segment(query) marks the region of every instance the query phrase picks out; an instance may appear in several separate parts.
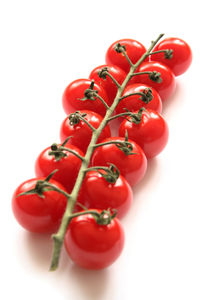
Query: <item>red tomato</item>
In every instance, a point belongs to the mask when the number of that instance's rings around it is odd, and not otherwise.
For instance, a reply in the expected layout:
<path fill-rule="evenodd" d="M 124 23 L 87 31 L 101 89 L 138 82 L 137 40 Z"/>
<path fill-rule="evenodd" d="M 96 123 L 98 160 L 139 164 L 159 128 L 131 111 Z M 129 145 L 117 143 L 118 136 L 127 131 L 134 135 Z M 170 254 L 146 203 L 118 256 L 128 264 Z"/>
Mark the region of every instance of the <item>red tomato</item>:
<path fill-rule="evenodd" d="M 92 80 L 86 79 L 79 79 L 70 83 L 66 88 L 64 92 L 62 100 L 63 104 L 63 107 L 66 113 L 71 113 L 77 110 L 84 110 L 84 109 L 96 112 L 103 116 L 104 116 L 106 112 L 106 108 L 104 104 L 98 98 L 94 97 L 94 100 L 87 99 L 84 93 L 85 93 L 86 89 L 89 89 L 92 82 Z M 102 87 L 95 83 L 93 89 L 93 90 L 97 91 L 99 96 L 104 99 L 104 100 L 108 105 L 108 97 L 106 93 Z M 80 100 L 85 97 L 86 99 L 87 100 Z"/>
<path fill-rule="evenodd" d="M 192 53 L 191 49 L 187 43 L 183 40 L 178 38 L 167 38 L 163 40 L 158 44 L 157 44 L 153 50 L 153 52 L 162 50 L 169 49 L 173 50 L 172 57 L 171 59 L 166 59 L 164 53 L 159 53 L 151 55 L 149 60 L 158 61 L 166 65 L 172 70 L 175 75 L 176 76 L 180 75 L 186 71 L 189 67 L 192 61 Z"/>
<path fill-rule="evenodd" d="M 113 219 L 110 224 L 106 225 L 99 225 L 91 214 L 86 214 L 73 218 L 69 225 L 65 236 L 64 243 L 67 252 L 72 261 L 81 267 L 88 269 L 102 269 L 107 267 L 113 263 L 120 255 L 123 249 L 124 245 L 124 232 L 122 226 L 117 218 Z"/>
<path fill-rule="evenodd" d="M 135 64 L 141 57 L 146 51 L 145 47 L 139 42 L 135 40 L 131 39 L 122 39 L 113 43 L 108 49 L 106 53 L 106 63 L 109 64 L 115 65 L 119 67 L 125 71 L 127 73 L 128 73 L 130 69 L 130 65 L 122 52 L 118 53 L 115 49 L 116 44 L 120 43 L 121 46 L 125 46 L 126 52 L 132 63 Z"/>
<path fill-rule="evenodd" d="M 100 78 L 98 74 L 98 72 L 102 70 L 103 68 L 107 68 L 109 73 L 117 80 L 119 84 L 122 84 L 126 76 L 126 73 L 122 70 L 116 66 L 108 65 L 102 65 L 97 67 L 90 73 L 89 77 L 90 79 L 94 79 L 96 83 L 102 87 L 106 92 L 108 96 L 110 105 L 112 104 L 117 92 L 117 88 L 116 84 L 112 81 L 112 79 L 107 76 L 106 75 L 106 79 Z"/>
<path fill-rule="evenodd" d="M 26 195 L 18 196 L 20 194 L 28 191 L 35 188 L 36 182 L 39 180 L 44 180 L 44 178 L 36 178 L 25 181 L 21 184 L 15 191 L 13 195 L 12 202 L 12 207 L 15 217 L 21 226 L 27 230 L 32 232 L 43 233 L 51 233 L 56 232 L 60 224 L 62 217 L 66 207 L 67 201 L 66 197 L 62 194 L 56 191 L 46 191 L 43 193 L 44 199 L 37 194 L 30 194 Z M 54 185 L 58 188 L 66 191 L 62 185 L 56 181 L 50 178 L 50 183 Z"/>
<path fill-rule="evenodd" d="M 159 154 L 163 150 L 167 143 L 168 139 L 168 127 L 166 122 L 162 116 L 158 113 L 152 110 L 144 110 L 142 113 L 141 120 L 139 124 L 135 124 L 134 122 L 127 121 L 131 120 L 131 116 L 126 118 L 129 119 L 122 122 L 119 129 L 119 134 L 121 137 L 125 136 L 126 129 L 128 133 L 128 136 L 141 146 L 147 158 L 151 158 Z"/>
<path fill-rule="evenodd" d="M 152 80 L 149 78 L 149 74 L 137 75 L 132 78 L 129 83 L 129 85 L 133 83 L 141 83 L 146 84 L 151 87 L 155 89 L 159 94 L 160 95 L 162 100 L 164 101 L 170 97 L 173 93 L 175 89 L 176 86 L 175 77 L 173 73 L 168 67 L 163 64 L 159 62 L 152 61 L 150 62 L 143 62 L 139 67 L 137 71 L 138 72 L 151 72 L 155 71 L 160 73 L 161 75 L 161 82 L 156 82 Z"/>
<path fill-rule="evenodd" d="M 82 204 L 88 208 L 95 208 L 104 210 L 105 209 L 117 209 L 117 218 L 122 218 L 128 211 L 133 200 L 132 191 L 127 181 L 120 174 L 116 181 L 117 182 L 112 183 L 108 182 L 101 174 L 96 171 L 91 171 L 86 174 L 83 182 L 78 202 Z M 99 170 L 103 173 L 105 171 Z"/>
<path fill-rule="evenodd" d="M 75 183 L 78 174 L 82 161 L 76 156 L 74 154 L 67 151 L 63 151 L 62 153 L 66 154 L 66 156 L 62 156 L 59 160 L 55 155 L 51 155 L 48 153 L 52 153 L 51 147 L 48 147 L 40 153 L 35 163 L 35 172 L 37 177 L 45 177 L 49 175 L 50 173 L 56 169 L 58 170 L 54 175 L 54 179 L 59 182 L 65 187 L 68 192 L 71 192 Z M 81 150 L 74 146 L 69 144 L 67 144 L 64 146 L 74 151 L 79 154 L 79 155 L 84 156 L 84 154 Z"/>
<path fill-rule="evenodd" d="M 92 166 L 108 166 L 108 162 L 114 164 L 119 170 L 121 175 L 125 177 L 125 178 L 129 183 L 132 186 L 136 185 L 143 177 L 146 171 L 147 165 L 147 160 L 145 155 L 142 149 L 136 143 L 131 140 L 128 140 L 131 144 L 133 148 L 132 152 L 137 154 L 128 155 L 126 154 L 114 144 L 104 145 L 99 147 L 94 151 L 92 159 Z M 113 137 L 111 138 L 107 138 L 101 142 L 117 141 L 124 142 L 124 138 L 118 137 Z"/>
<path fill-rule="evenodd" d="M 149 93 L 148 91 L 149 87 L 151 90 L 152 100 L 145 102 L 146 98 L 140 95 L 135 95 L 122 99 L 116 108 L 116 113 L 119 114 L 127 111 L 123 109 L 126 108 L 130 111 L 134 111 L 138 110 L 143 107 L 147 108 L 152 109 L 160 113 L 162 110 L 162 102 L 160 97 L 157 91 L 149 86 L 148 86 L 144 84 L 137 83 L 139 84 L 133 84 L 126 87 L 124 91 L 123 96 L 134 93 Z"/>
<path fill-rule="evenodd" d="M 74 125 L 70 125 L 69 115 L 63 122 L 61 126 L 60 135 L 61 142 L 65 141 L 67 137 L 72 136 L 68 143 L 75 145 L 85 153 L 90 142 L 92 135 L 92 131 L 84 121 L 80 120 L 77 124 Z M 103 119 L 100 115 L 94 112 L 89 111 L 85 110 L 80 111 L 81 114 L 86 114 L 85 118 L 94 128 L 98 128 Z M 100 136 L 99 137 L 98 142 L 99 142 L 106 138 L 111 136 L 110 126 L 109 128 L 108 124 L 103 130 Z"/>

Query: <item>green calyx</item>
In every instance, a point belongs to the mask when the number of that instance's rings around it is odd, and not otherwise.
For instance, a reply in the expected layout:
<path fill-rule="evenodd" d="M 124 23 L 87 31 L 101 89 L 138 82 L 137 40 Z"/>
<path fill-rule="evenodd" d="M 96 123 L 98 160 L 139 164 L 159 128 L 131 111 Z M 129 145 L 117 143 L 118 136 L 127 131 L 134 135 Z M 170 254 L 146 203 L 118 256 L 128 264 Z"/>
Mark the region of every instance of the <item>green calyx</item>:
<path fill-rule="evenodd" d="M 95 219 L 97 223 L 97 224 L 102 225 L 106 225 L 110 224 L 112 220 L 116 217 L 117 213 L 117 210 L 112 210 L 112 213 L 110 209 L 106 210 L 103 210 L 101 213 L 97 214 L 93 214 L 93 216 Z"/>
<path fill-rule="evenodd" d="M 98 94 L 98 91 L 96 90 L 94 90 L 94 81 L 93 79 L 88 89 L 86 89 L 84 93 L 84 97 L 81 99 L 79 100 L 83 101 L 90 100 L 95 101 L 96 99 L 96 94 Z"/>
<path fill-rule="evenodd" d="M 167 59 L 171 59 L 173 56 L 173 50 L 171 49 L 166 49 L 164 53 L 165 58 Z"/>
<path fill-rule="evenodd" d="M 143 107 L 137 112 L 139 113 L 130 113 L 132 114 L 128 117 L 130 118 L 126 118 L 127 121 L 132 122 L 136 124 L 140 124 L 142 118 L 142 114 L 144 110 L 145 111 L 147 110 Z"/>
<path fill-rule="evenodd" d="M 163 82 L 162 81 L 161 75 L 160 72 L 153 71 L 149 74 L 149 78 L 153 81 L 159 83 Z"/>
<path fill-rule="evenodd" d="M 125 45 L 121 45 L 120 43 L 117 43 L 114 48 L 114 50 L 118 53 L 124 53 L 122 52 L 126 51 L 126 49 Z"/>
<path fill-rule="evenodd" d="M 144 103 L 148 104 L 153 98 L 152 92 L 151 88 L 145 88 L 142 93 L 142 95 L 139 99 L 143 101 Z"/>
<path fill-rule="evenodd" d="M 99 171 L 99 172 L 106 181 L 113 184 L 116 182 L 120 174 L 119 170 L 114 164 L 110 163 L 109 162 L 110 166 L 107 170 L 106 173 L 103 173 Z"/>
<path fill-rule="evenodd" d="M 87 114 L 86 113 L 82 114 L 81 115 L 79 111 L 76 111 L 76 112 L 69 115 L 69 122 L 70 126 L 73 126 L 79 123 L 83 117 L 84 118 Z"/>
<path fill-rule="evenodd" d="M 105 67 L 103 68 L 98 72 L 98 76 L 103 79 L 106 80 L 106 76 L 108 75 L 108 69 L 109 68 Z"/>
<path fill-rule="evenodd" d="M 47 153 L 51 156 L 54 156 L 55 160 L 58 161 L 62 159 L 63 157 L 67 157 L 66 150 L 64 147 L 67 142 L 68 142 L 71 137 L 71 136 L 69 137 L 64 141 L 62 145 L 57 145 L 59 144 L 53 143 L 51 146 L 51 151 L 50 151 Z"/>
<path fill-rule="evenodd" d="M 107 167 L 97 166 L 98 167 L 93 167 L 92 166 L 91 171 L 92 169 L 97 171 L 106 181 L 112 184 L 114 184 L 117 180 L 120 174 L 120 172 L 118 168 L 113 164 L 111 163 L 107 163 L 111 166 Z M 101 170 L 105 171 L 103 172 L 99 171 Z M 90 169 L 91 168 L 87 169 L 90 170 Z"/>
<path fill-rule="evenodd" d="M 116 146 L 126 155 L 130 155 L 137 154 L 133 152 L 133 147 L 131 143 L 129 142 L 128 141 L 128 133 L 126 129 L 124 142 L 121 141 L 117 143 L 116 142 Z"/>
<path fill-rule="evenodd" d="M 58 170 L 56 168 L 51 174 L 47 176 L 45 180 L 38 180 L 36 183 L 35 187 L 32 189 L 23 193 L 19 194 L 17 197 L 24 195 L 35 194 L 37 194 L 39 197 L 44 198 L 44 192 L 52 190 L 55 190 L 54 186 L 49 183 L 49 181 L 52 177 Z"/>

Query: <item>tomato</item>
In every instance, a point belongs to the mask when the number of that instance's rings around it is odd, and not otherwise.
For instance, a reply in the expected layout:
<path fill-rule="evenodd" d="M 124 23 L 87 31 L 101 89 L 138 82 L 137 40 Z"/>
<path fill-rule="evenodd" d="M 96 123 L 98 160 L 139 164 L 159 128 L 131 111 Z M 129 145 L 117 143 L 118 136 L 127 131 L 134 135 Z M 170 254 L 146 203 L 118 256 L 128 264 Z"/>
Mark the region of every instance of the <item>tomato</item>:
<path fill-rule="evenodd" d="M 77 123 L 73 125 L 70 120 L 70 115 L 65 118 L 65 119 L 62 123 L 60 132 L 60 136 L 61 142 L 65 141 L 67 137 L 72 136 L 68 143 L 75 145 L 85 153 L 90 142 L 92 135 L 92 129 L 88 127 L 88 126 L 85 122 L 81 120 L 77 121 Z M 81 109 L 80 114 L 86 114 L 85 118 L 94 128 L 98 128 L 103 119 L 99 114 L 86 110 L 82 110 Z M 106 138 L 111 136 L 110 126 L 109 128 L 108 124 L 103 130 L 100 136 L 99 137 L 98 142 L 99 142 Z"/>
<path fill-rule="evenodd" d="M 30 194 L 26 195 L 18 196 L 20 194 L 28 191 L 35 188 L 36 184 L 38 180 L 44 180 L 44 178 L 36 178 L 25 181 L 19 186 L 15 191 L 13 195 L 12 202 L 12 206 L 13 212 L 19 224 L 27 230 L 32 232 L 43 233 L 51 233 L 56 232 L 60 224 L 62 217 L 66 207 L 67 201 L 66 197 L 62 194 L 56 191 L 44 191 L 43 194 L 44 197 L 42 197 L 37 194 Z M 50 183 L 54 185 L 58 188 L 66 191 L 65 189 L 61 184 L 54 180 L 50 178 Z"/>
<path fill-rule="evenodd" d="M 86 174 L 83 182 L 80 194 L 78 201 L 86 207 L 89 208 L 95 208 L 104 210 L 109 208 L 117 210 L 117 217 L 122 218 L 128 211 L 133 200 L 132 191 L 128 183 L 123 176 L 119 175 L 115 182 L 112 183 L 107 181 L 101 174 L 96 171 L 91 171 Z M 105 173 L 102 169 L 100 172 Z"/>
<path fill-rule="evenodd" d="M 95 150 L 92 157 L 92 166 L 108 166 L 108 162 L 114 164 L 119 170 L 121 175 L 125 177 L 125 178 L 129 183 L 132 186 L 136 185 L 143 177 L 146 171 L 147 165 L 147 160 L 145 155 L 142 149 L 133 141 L 128 139 L 128 141 L 131 145 L 133 149 L 130 153 L 137 153 L 135 154 L 127 154 L 116 146 L 115 144 L 104 145 L 97 148 Z M 124 138 L 120 137 L 111 137 L 113 138 L 108 138 L 102 141 L 102 143 L 107 142 L 124 142 Z"/>
<path fill-rule="evenodd" d="M 88 269 L 102 269 L 107 267 L 113 263 L 120 255 L 123 249 L 124 245 L 124 231 L 121 224 L 117 218 L 112 219 L 110 224 L 106 225 L 99 225 L 91 214 L 87 214 L 83 215 L 73 218 L 70 223 L 66 232 L 64 243 L 67 252 L 72 261 L 81 267 Z"/>
<path fill-rule="evenodd" d="M 141 57 L 146 51 L 145 47 L 139 42 L 135 40 L 131 39 L 122 39 L 113 43 L 108 49 L 106 53 L 106 57 L 105 59 L 107 64 L 110 64 L 115 65 L 119 67 L 125 71 L 127 73 L 128 73 L 130 69 L 130 65 L 122 52 L 120 53 L 115 50 L 115 48 L 118 43 L 122 46 L 125 46 L 125 49 L 128 56 L 133 64 L 135 64 Z"/>
<path fill-rule="evenodd" d="M 89 76 L 90 79 L 94 79 L 96 83 L 102 87 L 106 92 L 108 96 L 110 105 L 112 104 L 117 92 L 117 88 L 116 84 L 112 81 L 112 79 L 107 76 L 106 75 L 106 79 L 100 78 L 98 74 L 103 68 L 107 68 L 108 72 L 116 79 L 119 84 L 122 84 L 126 76 L 126 73 L 122 70 L 116 66 L 110 65 L 102 65 L 97 67 L 93 70 L 92 71 Z"/>
<path fill-rule="evenodd" d="M 54 175 L 54 179 L 59 182 L 65 187 L 68 192 L 71 192 L 75 183 L 80 167 L 82 162 L 81 159 L 76 156 L 68 151 L 59 151 L 59 145 L 55 147 L 57 147 L 58 151 L 52 151 L 51 146 L 42 151 L 37 158 L 35 164 L 35 172 L 37 177 L 45 177 L 49 175 L 53 171 L 56 169 L 58 170 Z M 79 149 L 72 145 L 68 144 L 64 146 L 74 151 L 83 157 L 84 153 Z"/>
<path fill-rule="evenodd" d="M 189 67 L 192 61 L 192 53 L 191 49 L 187 43 L 183 40 L 179 38 L 175 38 L 171 37 L 173 38 L 167 38 L 163 40 L 158 44 L 157 44 L 153 50 L 153 52 L 155 51 L 159 51 L 163 50 L 168 49 L 173 51 L 171 60 L 166 58 L 165 57 L 164 53 L 160 53 L 154 54 L 150 56 L 150 60 L 157 61 L 158 61 L 166 65 L 172 70 L 176 77 L 177 76 L 183 74 Z"/>
<path fill-rule="evenodd" d="M 139 84 L 133 84 L 126 87 L 124 91 L 123 96 L 134 93 L 143 93 L 144 95 L 145 96 L 137 95 L 129 96 L 129 97 L 122 99 L 116 108 L 116 113 L 118 114 L 122 113 L 126 111 L 124 108 L 128 109 L 130 111 L 134 111 L 138 110 L 143 107 L 147 108 L 152 109 L 160 113 L 162 110 L 162 102 L 160 97 L 158 93 L 155 89 L 151 88 L 147 85 L 138 83 Z M 151 91 L 148 90 L 150 89 Z"/>
<path fill-rule="evenodd" d="M 89 89 L 92 83 L 92 80 L 86 79 L 79 79 L 70 83 L 66 88 L 63 95 L 62 99 L 63 107 L 66 113 L 71 113 L 75 111 L 76 110 L 84 110 L 84 109 L 96 112 L 103 116 L 104 116 L 106 112 L 106 108 L 104 104 L 97 97 L 93 97 L 93 100 L 88 98 L 87 93 L 85 96 L 85 91 Z M 95 83 L 94 82 L 93 90 L 97 92 L 100 97 L 108 104 L 108 97 L 106 93 L 102 87 Z M 85 98 L 85 100 L 81 100 L 81 99 Z"/>
<path fill-rule="evenodd" d="M 142 111 L 140 123 L 136 124 L 131 121 L 131 117 L 127 117 L 128 120 L 124 120 L 121 124 L 119 130 L 119 134 L 121 137 L 125 136 L 125 132 L 128 131 L 128 136 L 138 144 L 143 149 L 145 154 L 147 158 L 151 158 L 159 154 L 163 150 L 167 143 L 168 139 L 168 127 L 166 122 L 162 116 L 158 113 L 150 109 Z"/>
<path fill-rule="evenodd" d="M 129 81 L 129 85 L 132 83 L 141 83 L 146 84 L 151 87 L 155 89 L 159 94 L 161 97 L 162 101 L 164 101 L 170 97 L 173 93 L 175 89 L 176 86 L 175 77 L 172 71 L 165 65 L 159 62 L 152 61 L 150 62 L 143 62 L 139 67 L 137 71 L 138 72 L 151 72 L 155 71 L 161 74 L 161 82 L 156 82 L 150 79 L 148 74 L 139 75 L 133 76 L 133 78 Z"/>

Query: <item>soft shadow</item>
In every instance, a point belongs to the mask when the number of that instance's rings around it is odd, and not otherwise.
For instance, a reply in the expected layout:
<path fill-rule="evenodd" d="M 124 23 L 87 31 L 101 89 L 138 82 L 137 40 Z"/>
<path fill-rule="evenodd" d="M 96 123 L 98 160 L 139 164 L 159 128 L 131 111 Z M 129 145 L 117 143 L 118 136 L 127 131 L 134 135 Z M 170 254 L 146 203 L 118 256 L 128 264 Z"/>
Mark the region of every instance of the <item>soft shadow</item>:
<path fill-rule="evenodd" d="M 70 271 L 70 275 L 76 283 L 77 289 L 80 289 L 80 293 L 84 295 L 84 299 L 91 300 L 100 300 L 104 299 L 104 295 L 106 292 L 106 290 L 109 286 L 109 269 L 97 270 L 89 270 L 83 269 L 74 264 L 71 267 Z"/>
<path fill-rule="evenodd" d="M 139 192 L 143 190 L 143 188 L 147 188 L 147 185 L 152 185 L 152 183 L 155 179 L 157 176 L 157 172 L 159 165 L 159 163 L 157 157 L 155 157 L 153 158 L 148 160 L 148 164 L 146 173 L 144 177 L 141 181 L 141 182 L 136 185 L 133 189 L 134 195 L 138 194 Z"/>
<path fill-rule="evenodd" d="M 53 247 L 53 243 L 51 237 L 51 235 L 47 234 L 41 234 L 25 232 L 24 243 L 24 244 L 27 249 L 27 254 L 28 252 L 31 258 L 31 259 L 37 267 L 44 271 L 49 270 L 52 254 Z M 59 268 L 64 269 L 62 268 L 66 269 L 69 260 L 66 255 L 63 255 L 66 253 L 61 253 Z"/>
<path fill-rule="evenodd" d="M 176 87 L 175 91 L 172 96 L 165 101 L 163 103 L 162 114 L 164 114 L 166 116 L 172 109 L 175 110 L 176 110 L 176 106 L 179 106 L 184 100 L 184 87 L 176 78 Z"/>

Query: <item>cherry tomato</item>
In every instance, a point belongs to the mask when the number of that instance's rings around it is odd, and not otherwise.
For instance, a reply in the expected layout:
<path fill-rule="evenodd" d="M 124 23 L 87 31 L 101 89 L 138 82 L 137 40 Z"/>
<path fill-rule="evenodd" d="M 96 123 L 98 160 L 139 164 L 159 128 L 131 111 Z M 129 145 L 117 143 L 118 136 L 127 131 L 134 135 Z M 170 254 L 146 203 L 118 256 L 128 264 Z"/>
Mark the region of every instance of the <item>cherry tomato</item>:
<path fill-rule="evenodd" d="M 89 76 L 90 79 L 94 79 L 96 83 L 102 87 L 106 92 L 108 96 L 110 105 L 112 104 L 117 92 L 117 88 L 116 84 L 112 81 L 112 79 L 107 76 L 106 75 L 106 79 L 100 78 L 98 74 L 103 68 L 107 68 L 108 72 L 116 79 L 119 84 L 122 84 L 126 76 L 126 73 L 122 70 L 116 66 L 108 65 L 102 65 L 97 67 L 93 70 L 92 71 Z"/>
<path fill-rule="evenodd" d="M 110 64 L 115 65 L 119 67 L 127 73 L 128 73 L 130 69 L 130 65 L 123 53 L 121 51 L 120 53 L 115 50 L 116 46 L 118 43 L 122 46 L 124 46 L 127 54 L 133 64 L 135 64 L 141 57 L 146 51 L 145 47 L 139 42 L 135 40 L 131 39 L 122 39 L 113 43 L 107 50 L 105 59 L 107 64 Z"/>
<path fill-rule="evenodd" d="M 123 96 L 125 96 L 134 93 L 143 93 L 144 95 L 145 96 L 137 95 L 130 96 L 121 100 L 116 109 L 116 113 L 119 114 L 127 111 L 123 108 L 125 108 L 129 110 L 130 111 L 134 111 L 138 110 L 143 107 L 147 108 L 152 109 L 160 113 L 162 110 L 162 102 L 160 97 L 158 93 L 155 89 L 151 88 L 147 85 L 138 83 L 139 84 L 133 84 L 126 87 L 124 91 Z"/>
<path fill-rule="evenodd" d="M 170 59 L 165 58 L 165 57 L 164 53 L 160 53 L 154 54 L 150 56 L 150 60 L 157 61 L 158 61 L 166 65 L 172 70 L 176 77 L 177 76 L 183 74 L 189 67 L 192 61 L 192 53 L 191 49 L 187 43 L 183 40 L 178 38 L 166 38 L 156 45 L 152 52 L 157 51 L 168 49 L 173 51 L 172 56 Z"/>
<path fill-rule="evenodd" d="M 58 170 L 54 175 L 54 179 L 59 182 L 65 187 L 68 192 L 71 192 L 75 183 L 81 164 L 81 159 L 76 156 L 68 151 L 59 151 L 59 145 L 55 147 L 57 147 L 58 151 L 52 151 L 51 147 L 47 148 L 41 152 L 36 160 L 35 165 L 35 172 L 37 177 L 45 177 L 49 175 L 53 171 L 56 169 Z M 83 157 L 84 153 L 79 149 L 75 146 L 68 144 L 64 146 L 74 151 Z"/>
<path fill-rule="evenodd" d="M 113 263 L 120 255 L 123 249 L 124 245 L 124 232 L 122 226 L 117 218 L 112 219 L 110 224 L 106 225 L 99 225 L 91 214 L 86 214 L 76 217 L 74 217 L 71 221 L 66 232 L 64 243 L 67 252 L 72 261 L 81 267 L 88 269 L 102 269 L 107 267 Z"/>
<path fill-rule="evenodd" d="M 129 83 L 129 85 L 132 83 L 141 83 L 146 84 L 151 87 L 155 89 L 159 94 L 161 97 L 162 101 L 164 101 L 170 97 L 173 93 L 175 89 L 176 86 L 175 77 L 172 71 L 165 65 L 159 62 L 152 61 L 150 62 L 143 62 L 139 67 L 137 71 L 138 72 L 151 72 L 155 71 L 161 74 L 161 82 L 156 82 L 152 80 L 149 78 L 149 74 L 137 75 L 132 78 Z"/>
<path fill-rule="evenodd" d="M 158 113 L 149 109 L 142 111 L 141 120 L 138 125 L 131 121 L 131 117 L 127 117 L 128 120 L 124 120 L 121 124 L 119 130 L 119 134 L 122 138 L 127 130 L 128 136 L 136 142 L 143 149 L 145 154 L 147 158 L 151 158 L 159 154 L 163 150 L 167 143 L 168 139 L 168 127 L 166 122 L 162 116 Z"/>
<path fill-rule="evenodd" d="M 92 131 L 85 122 L 81 120 L 77 121 L 77 124 L 70 124 L 70 118 L 68 115 L 63 122 L 61 126 L 60 135 L 61 142 L 65 141 L 67 137 L 72 136 L 68 143 L 75 145 L 85 153 L 90 142 L 92 135 Z M 86 114 L 85 118 L 94 128 L 98 128 L 103 118 L 98 114 L 97 113 L 86 110 L 82 110 L 81 109 L 80 114 Z M 106 138 L 111 136 L 110 126 L 109 128 L 108 124 L 103 130 L 100 136 L 99 137 L 98 142 L 99 142 Z"/>
<path fill-rule="evenodd" d="M 95 208 L 103 210 L 106 209 L 117 209 L 117 218 L 122 218 L 128 211 L 133 200 L 132 191 L 128 183 L 123 176 L 119 175 L 115 182 L 112 183 L 107 181 L 101 174 L 96 171 L 91 171 L 86 174 L 83 182 L 78 201 L 86 207 L 89 208 Z M 106 173 L 102 170 L 99 170 L 103 173 Z"/>
<path fill-rule="evenodd" d="M 137 154 L 126 154 L 114 144 L 104 145 L 96 148 L 93 154 L 92 161 L 92 166 L 108 166 L 108 162 L 114 164 L 119 170 L 121 175 L 125 177 L 125 178 L 129 183 L 132 186 L 136 185 L 143 177 L 146 171 L 147 165 L 147 160 L 145 155 L 142 149 L 133 141 L 128 139 L 128 142 L 131 143 L 133 149 L 131 152 Z M 107 142 L 111 142 L 115 141 L 124 142 L 124 138 L 120 137 L 111 137 L 113 138 L 108 138 L 102 141 L 102 143 Z"/>
<path fill-rule="evenodd" d="M 13 212 L 19 224 L 27 230 L 32 232 L 43 233 L 51 233 L 56 232 L 60 224 L 62 217 L 66 207 L 67 201 L 66 197 L 62 194 L 56 191 L 45 191 L 43 194 L 44 197 L 42 197 L 37 194 L 30 194 L 26 195 L 18 196 L 20 194 L 28 191 L 35 188 L 36 182 L 39 180 L 44 180 L 44 178 L 36 178 L 25 181 L 19 186 L 15 191 L 13 195 L 12 202 L 12 206 Z M 58 188 L 66 191 L 64 187 L 61 184 L 54 180 L 50 178 L 50 183 L 54 185 Z"/>
<path fill-rule="evenodd" d="M 75 111 L 76 110 L 84 110 L 84 109 L 96 112 L 103 116 L 104 116 L 106 112 L 106 108 L 104 104 L 97 97 L 93 97 L 93 99 L 89 99 L 89 98 L 86 93 L 86 95 L 85 96 L 85 91 L 89 89 L 92 83 L 92 80 L 86 79 L 79 79 L 70 83 L 66 88 L 62 97 L 63 107 L 66 113 L 71 113 Z M 93 90 L 97 92 L 100 97 L 108 104 L 108 97 L 106 93 L 102 87 L 95 83 L 94 84 Z M 85 99 L 86 100 L 82 100 L 80 99 Z"/>

